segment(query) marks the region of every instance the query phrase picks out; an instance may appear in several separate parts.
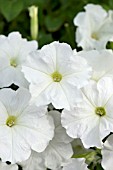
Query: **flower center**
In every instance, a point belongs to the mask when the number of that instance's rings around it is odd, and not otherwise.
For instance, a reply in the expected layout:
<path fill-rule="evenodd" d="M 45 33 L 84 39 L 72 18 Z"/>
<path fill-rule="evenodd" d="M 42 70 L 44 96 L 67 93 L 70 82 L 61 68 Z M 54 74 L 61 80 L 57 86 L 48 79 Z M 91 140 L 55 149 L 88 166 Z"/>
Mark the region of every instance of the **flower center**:
<path fill-rule="evenodd" d="M 52 73 L 52 75 L 51 75 L 54 82 L 60 82 L 62 80 L 62 76 L 58 71 L 54 71 L 56 72 Z"/>
<path fill-rule="evenodd" d="M 106 112 L 104 108 L 102 107 L 98 107 L 95 109 L 95 113 L 101 117 L 102 116 L 106 115 Z"/>
<path fill-rule="evenodd" d="M 14 126 L 15 125 L 16 117 L 14 116 L 9 116 L 6 121 L 6 125 L 10 127 Z"/>
<path fill-rule="evenodd" d="M 98 33 L 93 32 L 91 35 L 92 38 L 96 40 L 99 40 L 99 38 L 97 34 Z"/>
<path fill-rule="evenodd" d="M 12 67 L 16 67 L 17 65 L 16 60 L 17 59 L 14 58 L 10 59 L 10 64 Z"/>

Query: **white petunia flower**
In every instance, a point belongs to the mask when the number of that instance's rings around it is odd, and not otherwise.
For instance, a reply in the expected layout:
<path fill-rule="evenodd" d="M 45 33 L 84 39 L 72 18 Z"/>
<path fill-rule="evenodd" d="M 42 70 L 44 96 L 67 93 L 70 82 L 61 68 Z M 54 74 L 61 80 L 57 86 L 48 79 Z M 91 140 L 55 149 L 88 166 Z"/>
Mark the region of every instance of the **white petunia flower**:
<path fill-rule="evenodd" d="M 85 11 L 86 12 L 80 12 L 74 19 L 74 23 L 77 27 L 78 26 L 76 33 L 76 41 L 78 44 L 78 46 L 80 46 L 85 50 L 98 49 L 102 49 L 106 48 L 106 46 L 107 42 L 111 40 L 113 36 L 113 28 L 112 30 L 113 24 L 113 11 L 108 11 L 108 13 L 99 5 L 89 4 L 84 7 Z"/>
<path fill-rule="evenodd" d="M 91 79 L 98 81 L 100 78 L 104 77 L 108 76 L 106 77 L 112 77 L 113 79 L 113 51 L 111 50 L 102 50 L 98 51 L 96 50 L 93 50 L 89 51 L 82 51 L 77 54 L 79 55 L 86 59 L 88 64 L 92 67 L 92 75 Z"/>
<path fill-rule="evenodd" d="M 37 49 L 37 43 L 36 41 L 32 41 L 28 42 L 27 40 L 22 38 L 20 33 L 16 32 L 13 32 L 9 34 L 8 37 L 2 36 L 0 36 L 0 88 L 9 86 L 13 83 L 19 86 L 26 87 L 28 88 L 29 83 L 28 82 L 25 78 L 23 73 L 21 71 L 22 64 L 26 61 L 27 55 L 31 52 Z M 3 38 L 3 42 L 2 44 L 2 40 Z"/>
<path fill-rule="evenodd" d="M 113 162 L 113 134 L 109 136 L 105 142 L 101 152 L 102 154 L 102 167 L 106 170 L 112 170 L 113 168 L 112 166 Z"/>
<path fill-rule="evenodd" d="M 32 97 L 32 101 L 36 103 L 36 105 L 40 105 L 52 103 L 56 109 L 66 108 L 69 109 L 71 104 L 73 106 L 73 102 L 80 101 L 81 99 L 81 94 L 77 88 L 84 87 L 82 86 L 86 85 L 90 76 L 90 72 L 91 68 L 89 68 L 87 64 L 85 59 L 81 58 L 80 56 L 74 55 L 74 53 L 69 45 L 65 43 L 54 42 L 52 43 L 41 48 L 42 49 L 32 53 L 29 56 L 26 64 L 22 69 L 24 73 L 26 78 L 30 83 L 30 90 Z"/>
<path fill-rule="evenodd" d="M 106 137 L 112 130 L 113 132 L 113 81 L 112 79 L 108 77 L 104 77 L 98 81 L 98 83 L 92 80 L 87 86 L 82 89 L 83 97 L 83 101 L 75 105 L 76 106 L 69 111 L 65 110 L 64 110 L 62 114 L 62 123 L 63 127 L 65 127 L 69 136 L 73 138 L 81 138 L 82 141 L 85 147 L 88 148 L 92 146 L 95 146 L 101 148 L 102 144 L 102 139 Z"/>
<path fill-rule="evenodd" d="M 15 163 L 27 160 L 31 153 L 31 149 L 36 150 L 34 151 L 40 152 L 44 151 L 47 146 L 49 142 L 53 137 L 54 132 L 53 121 L 46 114 L 46 109 L 48 108 L 42 107 L 37 107 L 34 105 L 29 105 L 30 95 L 28 91 L 28 90 L 19 88 L 16 92 L 10 89 L 4 89 L 0 91 L 0 156 L 3 162 L 10 161 L 11 163 Z"/>
<path fill-rule="evenodd" d="M 85 162 L 85 159 L 84 158 L 80 158 L 76 159 L 72 158 L 69 160 L 68 161 L 68 162 L 64 164 L 64 165 L 62 170 L 88 170 L 87 165 Z"/>
<path fill-rule="evenodd" d="M 0 170 L 18 170 L 18 166 L 16 164 L 12 165 L 7 165 L 7 164 L 0 161 Z"/>
<path fill-rule="evenodd" d="M 53 139 L 52 139 L 47 147 L 44 152 L 40 153 L 35 153 L 37 152 L 32 151 L 32 153 L 30 157 L 27 161 L 23 162 L 20 163 L 20 164 L 23 168 L 23 170 L 34 170 L 32 169 L 39 170 L 45 170 L 47 168 L 54 170 L 57 169 L 55 170 L 59 169 L 62 163 L 67 160 L 70 159 L 73 154 L 72 147 L 70 143 L 72 141 L 72 137 L 71 139 L 66 133 L 65 130 L 61 125 L 61 114 L 57 111 L 50 111 L 48 114 L 52 116 L 54 121 L 55 127 L 55 134 Z"/>
<path fill-rule="evenodd" d="M 53 169 L 60 168 L 60 167 L 62 163 L 63 162 L 69 159 L 73 154 L 72 147 L 70 142 L 72 141 L 72 138 L 71 138 L 67 135 L 65 130 L 61 125 L 61 113 L 60 113 L 57 111 L 50 111 L 49 114 L 50 115 L 52 116 L 55 124 L 55 133 L 54 137 L 47 147 L 44 152 L 45 162 L 45 166 L 50 169 Z"/>

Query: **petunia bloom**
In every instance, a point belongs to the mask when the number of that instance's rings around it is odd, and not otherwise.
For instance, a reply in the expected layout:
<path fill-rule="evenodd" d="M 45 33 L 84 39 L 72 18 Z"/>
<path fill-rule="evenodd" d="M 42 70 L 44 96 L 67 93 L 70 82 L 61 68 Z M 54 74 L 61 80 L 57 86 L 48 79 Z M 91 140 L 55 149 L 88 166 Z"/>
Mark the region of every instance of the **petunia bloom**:
<path fill-rule="evenodd" d="M 22 38 L 20 33 L 18 32 L 13 32 L 9 34 L 8 37 L 6 37 L 1 35 L 0 38 L 0 88 L 5 87 L 7 87 L 14 83 L 15 84 L 22 87 L 28 88 L 29 83 L 28 82 L 25 78 L 23 73 L 21 71 L 22 64 L 26 61 L 27 55 L 31 52 L 37 49 L 37 42 L 35 41 L 27 41 L 26 39 Z"/>
<path fill-rule="evenodd" d="M 112 40 L 113 34 L 113 28 L 112 30 L 113 24 L 113 11 L 106 11 L 99 5 L 91 4 L 89 4 L 84 7 L 85 11 L 86 12 L 80 12 L 74 19 L 74 25 L 78 26 L 77 27 L 76 36 L 76 41 L 79 47 L 80 45 L 84 50 L 99 49 L 105 49 L 106 47 L 107 42 Z"/>
<path fill-rule="evenodd" d="M 31 96 L 27 89 L 19 88 L 16 92 L 10 89 L 4 89 L 0 91 L 0 149 L 0 158 L 1 158 L 3 162 L 10 161 L 11 163 L 15 163 L 27 160 L 31 153 L 31 149 L 40 152 L 44 151 L 47 146 L 49 142 L 53 137 L 54 133 L 54 128 L 52 119 L 46 115 L 46 107 L 37 107 L 34 105 L 30 105 L 29 102 Z"/>
<path fill-rule="evenodd" d="M 81 99 L 81 94 L 79 89 L 77 88 L 80 88 L 87 84 L 90 77 L 91 68 L 88 66 L 86 60 L 79 56 L 75 55 L 73 51 L 69 45 L 65 43 L 53 42 L 53 43 L 43 46 L 41 50 L 36 51 L 30 54 L 25 65 L 22 69 L 24 73 L 26 78 L 30 83 L 30 92 L 32 96 L 32 101 L 36 103 L 37 106 L 51 103 L 53 104 L 55 108 L 60 109 L 65 108 L 70 109 L 70 105 L 73 105 L 76 101 L 80 101 Z"/>
<path fill-rule="evenodd" d="M 68 135 L 73 138 L 81 138 L 83 145 L 87 148 L 95 146 L 101 148 L 103 143 L 102 140 L 103 139 L 112 131 L 113 131 L 113 87 L 113 81 L 112 79 L 108 77 L 104 77 L 98 81 L 98 83 L 92 80 L 87 86 L 82 89 L 83 97 L 83 101 L 79 103 L 76 104 L 72 110 L 68 111 L 65 109 L 62 114 L 62 124 L 64 128 L 65 126 Z"/>

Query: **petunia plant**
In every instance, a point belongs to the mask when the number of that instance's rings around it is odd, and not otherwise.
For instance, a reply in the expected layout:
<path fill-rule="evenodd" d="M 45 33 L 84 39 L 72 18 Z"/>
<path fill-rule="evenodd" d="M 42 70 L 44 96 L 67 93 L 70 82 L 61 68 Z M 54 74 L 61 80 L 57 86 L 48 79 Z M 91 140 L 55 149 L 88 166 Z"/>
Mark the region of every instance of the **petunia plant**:
<path fill-rule="evenodd" d="M 112 170 L 113 154 L 113 52 L 111 48 L 113 39 L 113 11 L 109 9 L 108 11 L 103 7 L 99 5 L 90 3 L 84 7 L 85 11 L 79 13 L 74 17 L 73 15 L 73 28 L 76 24 L 75 38 L 78 48 L 73 48 L 72 44 L 61 41 L 53 41 L 50 43 L 46 43 L 40 48 L 40 41 L 37 41 L 43 28 L 38 27 L 38 8 L 40 12 L 40 7 L 33 6 L 29 7 L 29 12 L 31 19 L 31 38 L 23 38 L 23 35 L 18 31 L 10 32 L 7 36 L 2 34 L 0 36 L 0 170 Z M 46 18 L 47 26 L 50 19 Z M 63 25 L 68 28 L 68 22 Z M 5 14 L 9 21 L 11 18 Z M 47 13 L 46 9 L 44 12 Z"/>

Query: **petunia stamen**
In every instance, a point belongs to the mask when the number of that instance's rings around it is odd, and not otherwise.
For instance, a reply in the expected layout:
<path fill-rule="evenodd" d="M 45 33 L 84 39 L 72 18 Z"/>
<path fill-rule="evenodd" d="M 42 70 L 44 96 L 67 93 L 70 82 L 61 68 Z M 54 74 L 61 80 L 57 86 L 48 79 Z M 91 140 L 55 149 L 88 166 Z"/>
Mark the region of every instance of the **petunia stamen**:
<path fill-rule="evenodd" d="M 13 58 L 11 59 L 10 60 L 10 65 L 13 67 L 17 67 L 17 64 L 15 59 Z"/>
<path fill-rule="evenodd" d="M 98 107 L 95 109 L 95 113 L 100 116 L 102 116 L 106 115 L 106 112 L 104 108 L 102 107 Z"/>
<path fill-rule="evenodd" d="M 51 75 L 52 77 L 54 82 L 60 82 L 62 79 L 62 75 L 57 71 L 56 71 Z"/>
<path fill-rule="evenodd" d="M 93 32 L 91 35 L 92 38 L 96 40 L 99 40 L 99 38 L 97 34 L 98 33 Z"/>
<path fill-rule="evenodd" d="M 6 121 L 6 125 L 10 127 L 14 126 L 15 125 L 16 117 L 14 116 L 9 116 L 7 120 Z"/>

